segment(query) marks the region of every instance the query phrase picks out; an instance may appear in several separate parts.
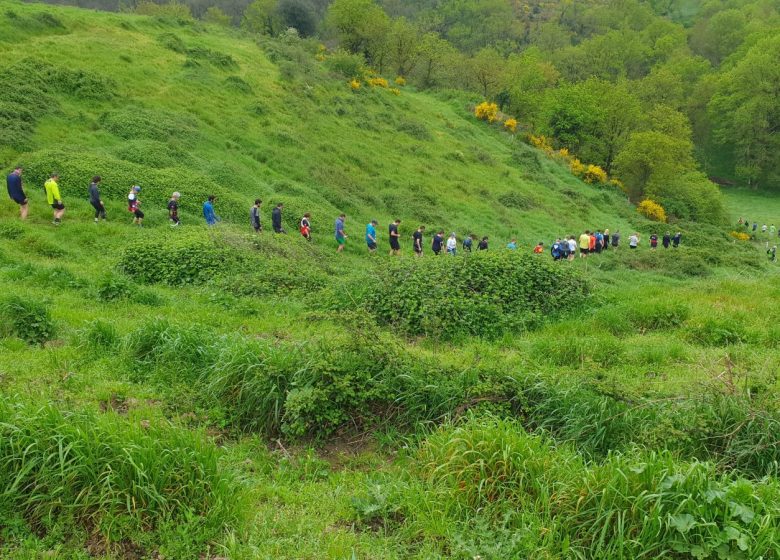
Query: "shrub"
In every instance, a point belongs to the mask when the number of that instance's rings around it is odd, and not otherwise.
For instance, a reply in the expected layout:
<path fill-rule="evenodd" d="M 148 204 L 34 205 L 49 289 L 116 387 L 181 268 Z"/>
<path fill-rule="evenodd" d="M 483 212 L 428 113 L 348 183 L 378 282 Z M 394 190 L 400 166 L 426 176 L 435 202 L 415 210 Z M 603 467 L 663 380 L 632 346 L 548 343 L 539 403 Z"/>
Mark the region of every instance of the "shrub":
<path fill-rule="evenodd" d="M 361 87 L 361 82 L 355 78 L 353 78 L 349 83 L 350 87 L 353 91 L 358 91 Z"/>
<path fill-rule="evenodd" d="M 508 131 L 512 133 L 515 133 L 517 129 L 518 123 L 516 119 L 512 118 L 508 118 L 504 123 L 504 128 Z"/>
<path fill-rule="evenodd" d="M 728 233 L 732 237 L 740 241 L 749 241 L 751 238 L 750 234 L 743 232 L 732 231 Z"/>
<path fill-rule="evenodd" d="M 144 283 L 162 283 L 171 285 L 192 284 L 199 284 L 210 280 L 218 274 L 226 272 L 239 263 L 241 258 L 237 251 L 233 251 L 219 239 L 206 237 L 200 232 L 164 239 L 149 238 L 140 240 L 127 247 L 121 255 L 118 266 L 119 270 Z"/>
<path fill-rule="evenodd" d="M 18 296 L 11 296 L 0 302 L 0 316 L 3 320 L 0 331 L 4 336 L 15 336 L 30 344 L 42 344 L 54 337 L 55 325 L 49 313 L 48 307 L 43 303 L 36 301 L 24 299 Z"/>
<path fill-rule="evenodd" d="M 406 85 L 407 83 L 406 79 L 402 76 L 397 76 L 394 81 L 394 82 L 397 86 L 402 87 Z"/>
<path fill-rule="evenodd" d="M 372 77 L 367 80 L 368 85 L 372 87 L 388 88 L 389 85 L 387 79 L 380 77 Z"/>
<path fill-rule="evenodd" d="M 337 51 L 329 56 L 325 62 L 326 67 L 332 72 L 348 79 L 353 79 L 362 76 L 365 72 L 365 60 L 362 56 L 352 54 L 342 51 Z"/>
<path fill-rule="evenodd" d="M 607 183 L 608 179 L 607 173 L 600 166 L 589 164 L 583 173 L 583 177 L 584 181 L 590 184 L 597 183 L 603 184 Z"/>
<path fill-rule="evenodd" d="M 96 291 L 97 298 L 103 301 L 112 301 L 129 297 L 134 293 L 134 288 L 131 282 L 126 278 L 120 275 L 112 274 L 106 274 L 97 282 Z"/>
<path fill-rule="evenodd" d="M 102 535 L 110 542 L 136 538 L 145 533 L 174 528 L 167 542 L 154 544 L 177 548 L 184 542 L 196 550 L 172 556 L 197 556 L 207 543 L 217 538 L 227 529 L 240 528 L 247 517 L 247 502 L 236 477 L 219 466 L 220 454 L 214 446 L 206 443 L 195 433 L 154 423 L 146 427 L 130 424 L 112 415 L 100 415 L 89 412 L 61 412 L 50 405 L 13 406 L 3 400 L 0 405 L 0 485 L 3 505 L 43 533 L 55 523 L 70 520 Z M 149 541 L 159 541 L 160 535 L 154 535 Z"/>
<path fill-rule="evenodd" d="M 492 123 L 498 120 L 498 108 L 497 104 L 485 101 L 475 106 L 474 113 L 477 118 L 481 120 L 487 121 L 488 123 Z"/>
<path fill-rule="evenodd" d="M 231 89 L 240 93 L 249 94 L 253 93 L 252 87 L 245 81 L 241 78 L 237 76 L 230 76 L 225 79 L 225 86 L 230 89 Z"/>
<path fill-rule="evenodd" d="M 171 113 L 160 110 L 154 110 L 135 107 L 118 109 L 104 113 L 99 120 L 102 127 L 116 136 L 129 140 L 145 139 L 161 141 L 177 140 L 186 143 L 191 142 L 197 134 L 197 122 L 187 115 Z"/>
<path fill-rule="evenodd" d="M 655 221 L 665 223 L 667 219 L 665 210 L 661 205 L 649 199 L 644 199 L 637 207 L 637 212 L 638 212 L 649 219 Z"/>
<path fill-rule="evenodd" d="M 85 99 L 99 101 L 112 99 L 116 94 L 116 84 L 112 79 L 96 74 L 92 71 L 75 69 L 63 66 L 54 65 L 35 58 L 24 58 L 6 69 L 5 74 L 11 79 L 16 78 L 26 86 L 38 89 L 46 93 L 60 93 L 72 96 L 79 99 Z"/>
<path fill-rule="evenodd" d="M 518 253 L 476 253 L 463 259 L 444 258 L 419 261 L 400 260 L 375 271 L 377 281 L 372 283 L 365 301 L 366 308 L 382 323 L 390 325 L 410 336 L 424 335 L 447 339 L 459 336 L 477 336 L 494 337 L 509 331 L 522 331 L 531 327 L 544 317 L 582 304 L 588 291 L 585 282 L 572 270 L 554 266 L 549 262 Z"/>

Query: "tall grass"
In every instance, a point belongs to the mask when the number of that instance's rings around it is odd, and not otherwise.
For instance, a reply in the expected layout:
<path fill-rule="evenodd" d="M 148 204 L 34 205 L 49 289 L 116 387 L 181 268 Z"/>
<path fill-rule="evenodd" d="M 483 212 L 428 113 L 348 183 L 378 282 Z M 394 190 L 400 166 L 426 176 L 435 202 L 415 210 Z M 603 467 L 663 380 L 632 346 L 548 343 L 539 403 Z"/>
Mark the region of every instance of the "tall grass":
<path fill-rule="evenodd" d="M 99 415 L 88 412 L 63 412 L 50 405 L 13 405 L 5 399 L 0 402 L 0 510 L 20 517 L 37 532 L 46 532 L 59 523 L 73 522 L 114 541 L 156 531 L 174 530 L 183 543 L 170 543 L 174 548 L 186 545 L 199 549 L 220 536 L 225 529 L 240 527 L 246 518 L 246 498 L 238 479 L 219 465 L 219 451 L 195 433 L 154 423 L 147 426 L 129 423 L 113 415 Z"/>

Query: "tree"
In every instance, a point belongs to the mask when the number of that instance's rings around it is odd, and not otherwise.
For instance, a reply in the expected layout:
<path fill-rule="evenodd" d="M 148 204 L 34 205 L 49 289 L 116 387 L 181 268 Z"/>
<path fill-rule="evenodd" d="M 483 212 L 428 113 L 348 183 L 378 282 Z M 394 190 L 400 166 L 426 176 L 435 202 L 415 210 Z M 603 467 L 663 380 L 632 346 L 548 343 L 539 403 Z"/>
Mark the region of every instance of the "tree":
<path fill-rule="evenodd" d="M 277 0 L 254 0 L 245 10 L 241 26 L 251 32 L 271 35 L 275 35 L 281 30 L 282 24 L 277 11 Z"/>
<path fill-rule="evenodd" d="M 389 18 L 382 9 L 371 0 L 335 0 L 328 9 L 327 19 L 328 23 L 335 31 L 343 48 L 353 53 L 362 54 L 368 59 L 373 62 L 382 55 L 389 25 Z"/>
<path fill-rule="evenodd" d="M 559 78 L 559 73 L 553 64 L 543 59 L 541 51 L 534 46 L 520 53 L 511 55 L 506 62 L 499 89 L 509 93 L 508 105 L 515 114 L 522 115 L 524 121 L 534 124 L 541 111 L 542 102 L 545 92 L 557 85 Z"/>
<path fill-rule="evenodd" d="M 394 65 L 396 75 L 401 76 L 407 76 L 414 68 L 418 61 L 420 44 L 420 40 L 419 33 L 416 27 L 409 23 L 405 18 L 401 17 L 393 21 L 388 34 L 388 42 L 389 56 Z"/>
<path fill-rule="evenodd" d="M 735 159 L 735 173 L 752 186 L 757 186 L 780 174 L 780 75 L 780 36 L 774 35 L 760 41 L 729 71 L 723 75 L 708 108 L 710 116 L 715 125 L 715 133 L 717 141 L 731 150 Z"/>
<path fill-rule="evenodd" d="M 694 51 L 708 59 L 714 65 L 718 65 L 730 54 L 735 51 L 744 40 L 747 33 L 746 28 L 746 19 L 743 13 L 735 9 L 719 11 L 709 19 L 702 21 L 695 26 L 691 33 L 690 42 Z"/>
<path fill-rule="evenodd" d="M 313 6 L 306 0 L 279 0 L 277 9 L 278 15 L 285 27 L 296 29 L 301 37 L 306 37 L 311 36 L 315 33 L 317 25 L 317 18 Z"/>
<path fill-rule="evenodd" d="M 418 53 L 417 73 L 420 81 L 420 85 L 424 87 L 431 87 L 439 84 L 445 79 L 445 75 L 448 68 L 452 68 L 454 63 L 459 59 L 460 54 L 451 43 L 441 38 L 437 33 L 429 32 L 422 36 L 419 44 Z"/>
<path fill-rule="evenodd" d="M 494 93 L 497 85 L 499 84 L 504 61 L 500 54 L 493 48 L 484 48 L 468 61 L 469 79 L 480 91 L 485 98 L 487 98 Z"/>
<path fill-rule="evenodd" d="M 226 14 L 219 8 L 215 6 L 210 6 L 206 11 L 203 17 L 203 21 L 214 24 L 222 26 L 227 27 L 231 25 L 231 18 Z"/>

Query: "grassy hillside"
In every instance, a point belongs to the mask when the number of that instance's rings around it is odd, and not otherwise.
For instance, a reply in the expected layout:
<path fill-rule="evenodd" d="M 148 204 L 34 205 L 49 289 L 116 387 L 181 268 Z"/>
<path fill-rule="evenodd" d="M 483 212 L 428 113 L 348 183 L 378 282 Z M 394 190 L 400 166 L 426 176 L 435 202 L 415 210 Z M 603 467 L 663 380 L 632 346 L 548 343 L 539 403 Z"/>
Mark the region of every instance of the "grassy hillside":
<path fill-rule="evenodd" d="M 3 169 L 21 161 L 32 213 L 25 223 L 6 197 L 0 207 L 0 558 L 291 558 L 373 559 L 490 558 L 780 557 L 778 358 L 778 270 L 763 253 L 764 240 L 737 241 L 715 226 L 672 224 L 684 234 L 680 249 L 649 251 L 646 235 L 664 230 L 644 219 L 614 189 L 584 184 L 517 137 L 473 119 L 463 96 L 349 87 L 335 54 L 317 63 L 317 46 L 291 38 L 262 42 L 196 24 L 0 1 L 0 69 L 12 87 L 0 90 Z M 643 245 L 565 264 L 529 255 L 531 244 L 588 228 L 642 232 Z M 416 224 L 492 237 L 487 255 L 413 259 L 409 239 Z M 247 210 L 256 196 L 266 200 L 265 229 L 273 202 L 285 202 L 289 236 L 250 233 Z M 770 221 L 776 201 L 737 191 L 726 194 L 731 214 Z M 52 227 L 42 188 L 44 176 L 58 169 L 67 210 L 62 227 Z M 110 219 L 94 225 L 85 192 L 91 175 L 101 174 Z M 137 181 L 148 218 L 143 229 L 131 226 L 123 197 Z M 402 218 L 404 257 L 392 260 L 385 254 L 387 222 Z M 173 189 L 182 192 L 182 227 L 168 228 L 164 204 Z M 202 223 L 200 203 L 213 192 L 224 223 L 210 230 Z M 346 254 L 336 255 L 331 223 L 342 210 L 348 214 Z M 380 219 L 380 252 L 368 256 L 363 241 L 364 223 Z M 304 210 L 313 214 L 314 241 L 307 244 L 294 228 Z M 517 254 L 502 248 L 512 235 L 521 243 Z"/>

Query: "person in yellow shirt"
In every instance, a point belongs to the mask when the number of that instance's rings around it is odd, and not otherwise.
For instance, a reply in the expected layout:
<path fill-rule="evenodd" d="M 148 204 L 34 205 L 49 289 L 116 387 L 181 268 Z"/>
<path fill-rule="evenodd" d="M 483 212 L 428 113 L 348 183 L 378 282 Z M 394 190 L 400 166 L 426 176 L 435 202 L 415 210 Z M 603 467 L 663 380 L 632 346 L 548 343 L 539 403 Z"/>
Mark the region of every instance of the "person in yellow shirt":
<path fill-rule="evenodd" d="M 586 257 L 590 251 L 590 233 L 587 229 L 583 234 L 580 235 L 579 240 L 580 257 Z"/>
<path fill-rule="evenodd" d="M 52 223 L 56 226 L 60 225 L 62 217 L 65 211 L 65 207 L 60 194 L 58 182 L 59 178 L 58 173 L 51 173 L 49 181 L 48 179 L 44 185 L 48 204 L 52 206 L 54 219 Z"/>

